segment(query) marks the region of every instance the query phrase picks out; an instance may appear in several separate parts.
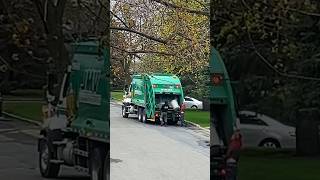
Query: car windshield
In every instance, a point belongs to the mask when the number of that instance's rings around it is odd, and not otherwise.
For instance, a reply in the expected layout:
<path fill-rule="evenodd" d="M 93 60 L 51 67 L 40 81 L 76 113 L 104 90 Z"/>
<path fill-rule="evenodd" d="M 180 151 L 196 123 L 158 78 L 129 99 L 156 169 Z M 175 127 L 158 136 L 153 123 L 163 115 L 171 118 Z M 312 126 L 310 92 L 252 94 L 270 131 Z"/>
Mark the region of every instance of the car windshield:
<path fill-rule="evenodd" d="M 242 116 L 243 119 L 243 117 L 247 117 L 247 118 L 249 117 L 253 119 L 259 119 L 265 123 L 271 126 L 294 126 L 294 124 L 292 123 L 287 122 L 279 121 L 264 114 L 252 112 L 250 111 L 241 111 L 239 115 L 240 117 L 240 121 Z"/>
<path fill-rule="evenodd" d="M 261 115 L 261 118 L 265 120 L 268 124 L 276 126 L 280 126 L 278 125 L 282 126 L 284 125 L 287 126 L 294 126 L 294 124 L 289 122 L 281 121 L 279 121 L 270 117 L 266 115 Z"/>
<path fill-rule="evenodd" d="M 239 115 L 240 123 L 241 124 L 255 125 L 268 126 L 268 124 L 257 117 L 258 116 L 245 114 L 241 114 Z"/>

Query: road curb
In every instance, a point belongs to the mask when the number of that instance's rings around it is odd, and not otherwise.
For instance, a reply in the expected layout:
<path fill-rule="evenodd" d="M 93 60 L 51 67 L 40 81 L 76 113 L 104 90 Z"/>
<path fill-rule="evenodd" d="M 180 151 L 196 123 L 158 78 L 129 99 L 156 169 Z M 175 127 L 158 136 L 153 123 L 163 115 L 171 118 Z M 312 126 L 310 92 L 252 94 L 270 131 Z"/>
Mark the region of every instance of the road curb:
<path fill-rule="evenodd" d="M 3 114 L 9 117 L 17 119 L 23 121 L 30 123 L 35 125 L 40 126 L 43 124 L 39 122 L 31 119 L 26 118 L 12 114 L 11 113 L 3 112 Z"/>
<path fill-rule="evenodd" d="M 184 120 L 186 124 L 190 125 L 188 126 L 193 126 L 205 131 L 208 133 L 210 133 L 210 130 L 208 128 L 204 128 L 202 127 L 198 124 L 185 120 Z"/>

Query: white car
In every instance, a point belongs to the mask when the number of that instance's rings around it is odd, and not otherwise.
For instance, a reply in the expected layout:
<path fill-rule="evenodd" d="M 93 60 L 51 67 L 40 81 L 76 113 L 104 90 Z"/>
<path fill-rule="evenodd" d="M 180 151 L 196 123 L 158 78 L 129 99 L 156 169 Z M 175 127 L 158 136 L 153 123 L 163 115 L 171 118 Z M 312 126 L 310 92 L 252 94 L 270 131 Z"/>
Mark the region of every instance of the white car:
<path fill-rule="evenodd" d="M 250 111 L 240 111 L 239 113 L 240 127 L 241 133 L 243 137 L 243 141 L 244 147 L 256 147 L 277 148 L 295 149 L 296 145 L 296 139 L 295 128 L 281 123 L 265 115 Z"/>
<path fill-rule="evenodd" d="M 187 96 L 185 96 L 184 101 L 184 103 L 187 109 L 203 109 L 203 102 L 191 97 Z"/>

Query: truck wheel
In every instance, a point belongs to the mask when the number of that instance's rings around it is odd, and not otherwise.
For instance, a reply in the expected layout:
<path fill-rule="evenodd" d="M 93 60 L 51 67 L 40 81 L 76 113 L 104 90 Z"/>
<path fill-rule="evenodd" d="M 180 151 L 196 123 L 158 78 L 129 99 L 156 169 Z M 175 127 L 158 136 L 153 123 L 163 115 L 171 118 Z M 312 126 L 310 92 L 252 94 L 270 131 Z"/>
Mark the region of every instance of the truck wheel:
<path fill-rule="evenodd" d="M 103 159 L 101 151 L 97 148 L 95 148 L 92 152 L 92 156 L 90 162 L 90 170 L 91 180 L 104 180 L 105 177 L 103 173 Z"/>
<path fill-rule="evenodd" d="M 127 112 L 127 108 L 124 106 L 122 106 L 122 114 L 123 118 L 128 118 L 129 114 Z"/>
<path fill-rule="evenodd" d="M 138 110 L 138 119 L 141 123 L 143 119 L 142 109 L 143 111 L 143 109 L 139 107 Z"/>
<path fill-rule="evenodd" d="M 147 123 L 147 117 L 146 110 L 144 109 L 141 111 L 143 112 L 142 115 L 142 121 L 143 123 Z"/>
<path fill-rule="evenodd" d="M 104 174 L 103 172 L 104 176 L 104 180 L 110 180 L 110 164 L 109 155 L 107 155 L 105 159 L 104 166 Z"/>
<path fill-rule="evenodd" d="M 42 176 L 46 178 L 54 178 L 58 176 L 60 169 L 60 164 L 50 163 L 50 160 L 55 159 L 53 158 L 54 150 L 52 146 L 47 139 L 44 139 L 40 141 L 39 148 L 40 146 L 39 153 L 39 168 Z"/>

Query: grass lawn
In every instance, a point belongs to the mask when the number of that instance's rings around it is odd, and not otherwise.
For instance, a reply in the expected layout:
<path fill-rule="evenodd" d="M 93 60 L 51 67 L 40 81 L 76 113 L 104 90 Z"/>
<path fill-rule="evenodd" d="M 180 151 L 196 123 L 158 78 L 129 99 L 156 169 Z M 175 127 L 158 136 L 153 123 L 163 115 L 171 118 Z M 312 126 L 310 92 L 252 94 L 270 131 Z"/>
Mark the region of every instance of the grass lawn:
<path fill-rule="evenodd" d="M 276 152 L 268 151 L 248 150 L 243 152 L 240 158 L 239 167 L 239 180 L 287 180 L 313 180 L 320 179 L 319 167 L 320 161 L 320 157 L 316 158 L 317 157 L 299 157 L 295 156 L 293 152 L 285 151 Z"/>
<path fill-rule="evenodd" d="M 123 97 L 123 94 L 125 94 L 121 91 L 112 91 L 111 94 L 112 99 L 114 99 L 118 101 L 122 101 Z"/>
<path fill-rule="evenodd" d="M 28 98 L 43 98 L 43 90 L 41 89 L 19 89 L 17 90 L 11 91 L 9 95 L 6 95 L 6 97 L 19 98 L 19 97 Z"/>
<path fill-rule="evenodd" d="M 202 127 L 209 127 L 210 125 L 210 112 L 208 111 L 195 110 L 187 109 L 185 113 L 185 119 L 194 123 L 198 124 Z"/>
<path fill-rule="evenodd" d="M 42 103 L 40 102 L 5 102 L 3 105 L 4 111 L 8 113 L 14 114 L 22 117 L 35 120 L 42 121 Z"/>

